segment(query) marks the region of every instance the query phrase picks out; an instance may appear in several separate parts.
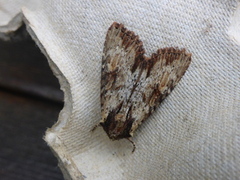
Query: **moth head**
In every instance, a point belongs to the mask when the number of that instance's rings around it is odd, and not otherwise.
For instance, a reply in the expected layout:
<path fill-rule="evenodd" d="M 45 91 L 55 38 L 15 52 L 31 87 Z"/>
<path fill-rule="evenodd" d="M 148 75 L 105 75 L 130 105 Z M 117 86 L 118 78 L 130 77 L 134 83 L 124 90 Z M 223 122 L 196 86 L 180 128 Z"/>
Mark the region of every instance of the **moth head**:
<path fill-rule="evenodd" d="M 121 114 L 116 114 L 112 112 L 110 113 L 109 113 L 105 121 L 101 123 L 100 123 L 103 128 L 109 137 L 109 138 L 113 140 L 117 140 L 119 139 L 131 137 L 130 132 L 133 121 L 132 120 L 127 118 Z"/>
<path fill-rule="evenodd" d="M 114 140 L 121 139 L 119 138 L 120 134 L 121 133 L 115 132 L 109 132 L 108 136 L 109 136 L 110 139 Z"/>
<path fill-rule="evenodd" d="M 121 119 L 117 119 L 121 116 L 115 116 L 115 118 L 110 125 L 108 131 L 108 133 L 107 133 L 110 139 L 115 140 L 121 139 L 122 138 L 128 134 L 125 129 L 126 127 L 124 123 L 126 122 L 124 121 L 119 120 Z"/>

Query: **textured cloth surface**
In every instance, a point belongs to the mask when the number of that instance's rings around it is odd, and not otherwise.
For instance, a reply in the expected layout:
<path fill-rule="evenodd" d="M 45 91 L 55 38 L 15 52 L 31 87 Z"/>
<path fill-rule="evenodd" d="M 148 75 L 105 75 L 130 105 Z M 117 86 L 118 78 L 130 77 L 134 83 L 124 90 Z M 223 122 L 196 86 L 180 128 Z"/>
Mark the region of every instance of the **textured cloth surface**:
<path fill-rule="evenodd" d="M 240 134 L 239 130 L 240 126 L 240 82 L 240 57 L 239 45 L 227 34 L 231 19 L 238 5 L 238 1 L 228 1 L 208 0 L 198 1 L 186 0 L 172 1 L 168 0 L 158 1 L 104 1 L 45 1 L 37 10 L 23 9 L 25 20 L 29 27 L 29 31 L 47 56 L 51 67 L 58 78 L 65 93 L 65 108 L 60 112 L 59 121 L 46 133 L 46 140 L 58 157 L 67 176 L 77 179 L 82 176 L 88 179 L 190 179 L 237 179 L 240 175 Z M 132 146 L 127 140 L 111 141 L 100 127 L 91 133 L 91 129 L 100 121 L 100 84 L 101 58 L 107 29 L 114 21 L 122 23 L 130 30 L 139 35 L 148 56 L 155 52 L 158 48 L 173 47 L 185 48 L 192 53 L 192 62 L 187 72 L 174 90 L 153 114 L 136 132 L 133 139 L 136 144 L 136 151 L 132 154 Z"/>
<path fill-rule="evenodd" d="M 21 10 L 22 6 L 24 6 L 33 9 L 34 7 L 38 7 L 39 3 L 39 1 L 35 0 L 0 0 L 0 33 L 3 32 L 6 33 L 13 31 L 15 31 L 21 25 L 22 21 L 21 22 L 22 17 Z M 0 34 L 0 38 L 1 38 L 1 34 Z"/>

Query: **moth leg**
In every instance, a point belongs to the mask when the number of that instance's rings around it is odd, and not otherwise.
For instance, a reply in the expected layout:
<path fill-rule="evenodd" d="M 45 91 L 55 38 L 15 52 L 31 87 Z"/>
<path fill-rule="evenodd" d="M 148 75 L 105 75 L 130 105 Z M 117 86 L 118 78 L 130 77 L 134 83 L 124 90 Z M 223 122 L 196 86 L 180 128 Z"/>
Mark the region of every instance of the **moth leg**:
<path fill-rule="evenodd" d="M 100 123 L 96 124 L 92 129 L 91 132 L 93 132 L 96 128 L 100 126 Z"/>
<path fill-rule="evenodd" d="M 129 141 L 130 141 L 133 146 L 132 154 L 135 150 L 136 148 L 136 147 L 135 143 L 129 138 L 125 138 Z"/>

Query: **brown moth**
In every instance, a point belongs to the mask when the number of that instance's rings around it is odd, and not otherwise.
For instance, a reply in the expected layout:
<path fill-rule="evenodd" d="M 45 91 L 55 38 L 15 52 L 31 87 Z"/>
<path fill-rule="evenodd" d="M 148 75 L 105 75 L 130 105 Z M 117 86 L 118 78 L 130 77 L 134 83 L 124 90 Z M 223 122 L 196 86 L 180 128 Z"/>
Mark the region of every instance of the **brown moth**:
<path fill-rule="evenodd" d="M 158 49 L 157 53 L 152 54 L 150 58 L 144 55 L 143 43 L 140 41 L 138 36 L 134 34 L 134 32 L 128 30 L 121 24 L 114 22 L 110 27 L 107 32 L 102 61 L 101 92 L 101 108 L 102 118 L 99 124 L 103 127 L 110 139 L 117 140 L 125 138 L 132 142 L 135 150 L 135 144 L 128 138 L 132 137 L 134 132 L 143 121 L 145 121 L 156 108 L 173 89 L 184 74 L 188 67 L 191 61 L 191 53 L 186 53 L 185 49 L 169 48 Z"/>

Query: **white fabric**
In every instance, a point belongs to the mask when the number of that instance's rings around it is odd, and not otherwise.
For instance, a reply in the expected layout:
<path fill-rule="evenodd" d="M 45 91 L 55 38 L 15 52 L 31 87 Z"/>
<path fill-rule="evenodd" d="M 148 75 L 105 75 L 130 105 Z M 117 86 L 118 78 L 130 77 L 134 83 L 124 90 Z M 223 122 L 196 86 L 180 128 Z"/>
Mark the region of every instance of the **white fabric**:
<path fill-rule="evenodd" d="M 32 9 L 40 4 L 39 1 L 35 0 L 0 0 L 0 33 L 6 33 L 11 32 L 17 30 L 22 23 L 22 19 L 21 8 L 23 6 L 25 6 Z M 0 37 L 1 39 L 1 35 Z"/>
<path fill-rule="evenodd" d="M 58 78 L 65 95 L 65 105 L 59 116 L 59 120 L 52 128 L 47 131 L 45 139 L 58 157 L 66 178 L 78 179 L 83 178 L 96 180 L 121 179 L 128 180 L 147 179 L 236 179 L 240 177 L 240 77 L 240 65 L 239 32 L 233 24 L 236 20 L 239 2 L 232 0 L 227 1 L 211 0 L 196 1 L 188 0 L 137 1 L 133 0 L 93 1 L 86 0 L 78 1 L 61 1 L 46 1 L 36 10 L 24 8 L 23 13 L 30 32 L 48 58 L 51 67 Z M 101 127 L 91 133 L 91 129 L 100 121 L 100 85 L 101 57 L 107 30 L 113 21 L 123 23 L 127 28 L 140 36 L 148 56 L 159 48 L 172 46 L 186 49 L 192 53 L 192 62 L 188 70 L 177 86 L 151 117 L 136 131 L 133 140 L 136 144 L 136 151 L 132 154 L 132 146 L 127 140 L 111 141 Z"/>

